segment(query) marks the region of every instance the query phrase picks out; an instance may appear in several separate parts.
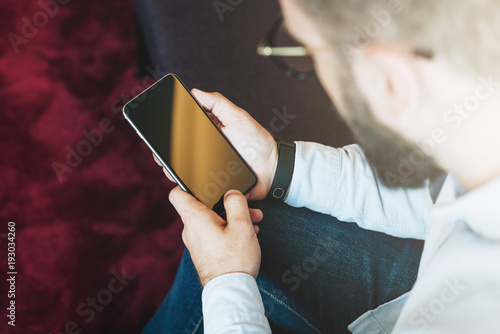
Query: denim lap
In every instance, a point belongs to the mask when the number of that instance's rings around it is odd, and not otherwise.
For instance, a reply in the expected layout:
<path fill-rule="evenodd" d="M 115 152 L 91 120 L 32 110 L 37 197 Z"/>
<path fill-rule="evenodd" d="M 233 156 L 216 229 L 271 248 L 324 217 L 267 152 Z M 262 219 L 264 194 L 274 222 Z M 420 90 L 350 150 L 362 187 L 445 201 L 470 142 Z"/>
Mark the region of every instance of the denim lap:
<path fill-rule="evenodd" d="M 259 241 L 262 251 L 262 262 L 257 282 L 266 311 L 266 315 L 271 321 L 274 333 L 348 333 L 347 326 L 363 313 L 397 297 L 410 290 L 416 278 L 423 242 L 415 240 L 394 238 L 384 234 L 361 229 L 356 224 L 340 222 L 333 217 L 317 213 L 303 208 L 297 209 L 286 205 L 264 201 L 251 203 L 252 207 L 260 208 L 264 214 L 264 219 L 260 224 Z M 187 249 L 180 264 L 174 284 L 160 308 L 142 333 L 203 333 L 201 298 L 202 289 Z"/>

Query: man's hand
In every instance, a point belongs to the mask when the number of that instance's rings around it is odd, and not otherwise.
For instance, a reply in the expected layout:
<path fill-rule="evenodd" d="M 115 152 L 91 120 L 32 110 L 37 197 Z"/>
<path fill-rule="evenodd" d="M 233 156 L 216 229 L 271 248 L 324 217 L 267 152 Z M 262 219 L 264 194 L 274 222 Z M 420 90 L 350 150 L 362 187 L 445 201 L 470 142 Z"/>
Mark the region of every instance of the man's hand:
<path fill-rule="evenodd" d="M 219 93 L 208 93 L 195 89 L 191 92 L 210 115 L 215 122 L 256 174 L 258 179 L 256 186 L 246 195 L 249 200 L 261 200 L 265 198 L 269 192 L 276 170 L 278 157 L 277 146 L 276 142 L 269 132 L 253 119 L 247 112 L 233 104 Z M 172 182 L 173 180 L 168 172 L 164 169 L 166 175 Z M 161 165 L 155 158 L 158 164 Z"/>
<path fill-rule="evenodd" d="M 228 191 L 224 197 L 224 206 L 226 211 L 227 221 L 223 219 L 203 204 L 177 186 L 169 193 L 169 199 L 181 217 L 184 224 L 182 235 L 183 240 L 188 249 L 201 281 L 203 287 L 212 279 L 225 273 L 241 272 L 249 274 L 256 278 L 259 270 L 261 258 L 261 252 L 257 237 L 258 227 L 252 224 L 262 221 L 263 215 L 259 209 L 248 209 L 247 199 L 239 192 L 235 190 Z"/>

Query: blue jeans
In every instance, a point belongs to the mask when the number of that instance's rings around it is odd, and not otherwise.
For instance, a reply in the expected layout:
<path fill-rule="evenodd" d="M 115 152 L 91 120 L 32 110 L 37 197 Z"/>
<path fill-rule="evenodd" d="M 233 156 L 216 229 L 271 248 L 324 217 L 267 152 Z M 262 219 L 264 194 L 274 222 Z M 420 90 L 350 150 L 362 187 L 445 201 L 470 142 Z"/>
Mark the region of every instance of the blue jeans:
<path fill-rule="evenodd" d="M 336 218 L 314 212 L 304 208 L 298 209 L 282 204 L 263 202 L 250 203 L 264 212 L 264 219 L 260 224 L 259 241 L 262 251 L 262 262 L 257 282 L 271 326 L 274 333 L 346 333 L 348 324 L 365 312 L 393 299 L 410 290 L 415 281 L 423 245 L 423 241 L 396 238 L 380 233 L 361 229 L 356 224 L 340 222 Z M 173 287 L 155 315 L 142 333 L 203 333 L 203 324 L 201 300 L 202 288 L 187 249 L 179 266 Z"/>

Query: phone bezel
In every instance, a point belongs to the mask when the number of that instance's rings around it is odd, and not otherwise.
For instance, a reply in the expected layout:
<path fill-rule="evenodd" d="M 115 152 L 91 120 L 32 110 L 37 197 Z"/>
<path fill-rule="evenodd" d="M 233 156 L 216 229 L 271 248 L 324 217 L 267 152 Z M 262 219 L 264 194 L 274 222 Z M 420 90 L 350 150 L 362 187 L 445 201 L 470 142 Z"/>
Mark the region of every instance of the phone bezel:
<path fill-rule="evenodd" d="M 134 129 L 141 139 L 143 140 L 163 166 L 182 189 L 196 198 L 196 197 L 189 189 L 171 167 L 167 164 L 154 147 L 145 137 L 131 119 L 127 113 L 127 108 L 130 109 L 129 105 L 132 103 L 140 103 L 144 100 L 137 101 L 145 94 L 146 94 L 168 77 L 172 77 L 180 83 L 195 102 L 203 113 L 209 120 L 234 151 L 251 173 L 254 179 L 253 184 L 242 194 L 246 194 L 254 188 L 258 181 L 256 174 L 226 136 L 220 129 L 207 112 L 190 92 L 190 91 L 177 75 L 169 73 L 159 79 L 154 83 L 124 105 L 122 109 L 122 112 L 125 118 Z M 148 97 L 150 98 L 159 92 L 157 92 Z M 147 95 L 144 99 L 148 99 Z"/>

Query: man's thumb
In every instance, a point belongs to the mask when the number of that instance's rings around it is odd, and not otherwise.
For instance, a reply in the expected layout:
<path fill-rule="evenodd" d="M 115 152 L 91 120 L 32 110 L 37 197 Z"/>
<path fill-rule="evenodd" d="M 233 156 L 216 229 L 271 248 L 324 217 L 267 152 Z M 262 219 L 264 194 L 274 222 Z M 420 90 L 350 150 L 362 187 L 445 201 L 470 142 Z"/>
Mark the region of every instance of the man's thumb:
<path fill-rule="evenodd" d="M 248 228 L 252 224 L 249 212 L 248 205 L 246 198 L 242 193 L 236 190 L 229 190 L 224 197 L 224 206 L 226 211 L 226 215 L 228 223 L 228 228 L 233 229 L 243 229 Z"/>
<path fill-rule="evenodd" d="M 234 105 L 233 103 L 219 93 L 210 93 L 201 91 L 197 89 L 193 89 L 192 92 L 195 97 L 204 108 L 208 112 L 210 112 L 214 115 L 225 125 L 226 125 L 236 118 L 241 114 L 242 110 Z"/>

